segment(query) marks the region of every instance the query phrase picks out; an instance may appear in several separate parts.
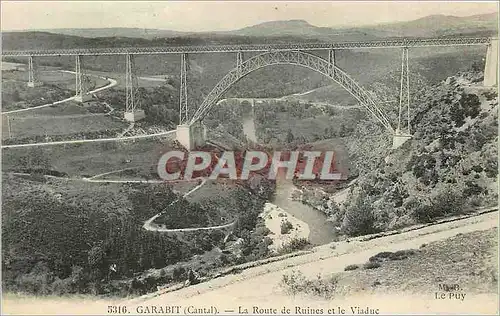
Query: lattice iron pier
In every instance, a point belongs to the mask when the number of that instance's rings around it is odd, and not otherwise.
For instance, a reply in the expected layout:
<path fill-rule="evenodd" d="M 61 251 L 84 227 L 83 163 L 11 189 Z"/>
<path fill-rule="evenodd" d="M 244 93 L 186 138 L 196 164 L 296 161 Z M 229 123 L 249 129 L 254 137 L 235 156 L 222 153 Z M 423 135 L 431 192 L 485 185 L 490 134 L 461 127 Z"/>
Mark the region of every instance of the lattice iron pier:
<path fill-rule="evenodd" d="M 92 96 L 88 94 L 89 80 L 85 73 L 83 62 L 83 57 L 80 55 L 76 55 L 75 62 L 75 70 L 76 76 L 75 81 L 76 79 L 75 86 L 75 101 L 80 102 L 85 102 L 91 100 Z"/>
<path fill-rule="evenodd" d="M 272 65 L 285 64 L 301 66 L 314 70 L 328 77 L 343 87 L 379 122 L 393 135 L 393 148 L 397 148 L 411 137 L 410 108 L 409 47 L 433 47 L 487 45 L 484 86 L 494 86 L 498 85 L 498 39 L 489 37 L 459 38 L 439 38 L 397 39 L 374 41 L 319 43 L 299 43 L 275 44 L 186 46 L 114 48 L 69 49 L 16 51 L 2 51 L 3 56 L 29 56 L 29 86 L 39 85 L 34 56 L 53 56 L 76 55 L 76 101 L 83 101 L 88 95 L 82 60 L 83 55 L 126 55 L 126 105 L 125 120 L 136 121 L 144 117 L 144 111 L 140 109 L 139 99 L 137 94 L 138 82 L 135 74 L 134 55 L 171 54 L 181 54 L 179 116 L 179 124 L 189 128 L 186 135 L 190 135 L 192 125 L 201 121 L 210 109 L 233 84 L 255 70 Z M 402 48 L 401 75 L 399 99 L 398 125 L 394 128 L 379 106 L 379 101 L 350 77 L 336 65 L 336 50 L 359 48 Z M 190 112 L 188 106 L 188 53 L 218 53 L 221 52 L 236 52 L 236 65 L 210 92 L 199 107 Z M 308 52 L 320 50 L 328 50 L 328 58 L 324 59 Z M 243 55 L 247 52 L 255 52 L 260 53 L 246 60 Z"/>
<path fill-rule="evenodd" d="M 125 120 L 132 122 L 138 121 L 145 118 L 145 113 L 140 107 L 140 100 L 138 96 L 138 79 L 135 72 L 135 64 L 134 55 L 130 54 L 126 54 L 126 76 L 125 80 L 126 84 L 126 110 L 124 114 Z"/>
<path fill-rule="evenodd" d="M 43 84 L 42 82 L 38 80 L 38 73 L 37 64 L 36 64 L 33 56 L 29 56 L 28 67 L 28 82 L 26 86 L 34 88 L 33 87 L 44 85 Z"/>
<path fill-rule="evenodd" d="M 181 56 L 180 79 L 180 88 L 179 111 L 179 123 L 184 124 L 188 121 L 189 117 L 188 106 L 187 81 L 188 63 L 188 54 L 184 52 Z"/>

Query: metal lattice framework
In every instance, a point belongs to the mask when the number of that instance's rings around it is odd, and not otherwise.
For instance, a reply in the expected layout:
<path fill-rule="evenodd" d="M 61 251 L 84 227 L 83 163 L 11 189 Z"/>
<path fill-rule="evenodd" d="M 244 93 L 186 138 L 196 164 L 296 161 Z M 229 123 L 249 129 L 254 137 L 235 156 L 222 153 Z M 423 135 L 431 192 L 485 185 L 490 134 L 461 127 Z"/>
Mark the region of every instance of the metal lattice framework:
<path fill-rule="evenodd" d="M 401 130 L 401 125 L 403 108 L 406 103 L 407 111 L 407 134 L 410 135 L 410 97 L 409 66 L 409 51 L 407 47 L 404 47 L 402 51 L 401 74 L 400 90 L 399 103 L 399 107 L 398 124 L 397 128 L 396 133 L 399 134 Z"/>
<path fill-rule="evenodd" d="M 135 73 L 135 65 L 134 56 L 128 53 L 126 56 L 126 112 L 134 112 L 139 105 L 138 104 L 139 102 L 137 97 L 138 79 Z"/>
<path fill-rule="evenodd" d="M 87 92 L 87 82 L 86 78 L 84 74 L 84 70 L 82 56 L 78 55 L 77 54 L 75 61 L 76 82 L 75 89 L 75 96 L 82 98 Z"/>
<path fill-rule="evenodd" d="M 237 52 L 237 58 L 236 67 L 237 69 L 241 69 L 241 65 L 243 64 L 244 60 L 244 56 L 243 52 Z"/>
<path fill-rule="evenodd" d="M 328 61 L 331 69 L 330 70 L 333 74 L 335 63 L 335 49 L 334 51 L 333 49 L 328 51 Z"/>
<path fill-rule="evenodd" d="M 33 85 L 34 85 L 37 80 L 37 67 L 35 62 L 33 56 L 31 56 L 30 55 L 28 64 L 29 72 L 28 70 L 29 75 L 28 82 Z"/>
<path fill-rule="evenodd" d="M 181 124 L 187 121 L 189 116 L 188 109 L 188 103 L 187 84 L 188 58 L 187 54 L 181 54 L 181 61 L 180 84 L 180 100 L 179 119 Z"/>
<path fill-rule="evenodd" d="M 204 45 L 182 46 L 155 47 L 95 48 L 69 49 L 9 51 L 3 51 L 1 55 L 8 56 L 51 56 L 74 55 L 110 55 L 133 54 L 145 54 L 143 55 L 174 53 L 203 53 L 226 52 L 259 52 L 283 50 L 300 50 L 304 51 L 311 50 L 315 50 L 367 48 L 387 48 L 410 47 L 464 46 L 477 45 L 485 45 L 490 43 L 492 38 L 488 37 L 454 37 L 452 38 L 416 38 L 410 39 L 404 38 L 373 41 L 342 42 L 324 43 L 302 43 L 268 44 L 230 45 Z"/>
<path fill-rule="evenodd" d="M 257 55 L 245 61 L 229 72 L 213 89 L 207 96 L 201 105 L 195 113 L 189 123 L 192 124 L 202 119 L 228 89 L 242 78 L 254 71 L 268 66 L 285 64 L 305 67 L 318 72 L 328 77 L 340 85 L 352 95 L 363 106 L 388 130 L 394 134 L 394 130 L 387 118 L 367 91 L 363 89 L 360 85 L 339 68 L 325 59 L 309 53 L 300 51 L 275 51 Z"/>

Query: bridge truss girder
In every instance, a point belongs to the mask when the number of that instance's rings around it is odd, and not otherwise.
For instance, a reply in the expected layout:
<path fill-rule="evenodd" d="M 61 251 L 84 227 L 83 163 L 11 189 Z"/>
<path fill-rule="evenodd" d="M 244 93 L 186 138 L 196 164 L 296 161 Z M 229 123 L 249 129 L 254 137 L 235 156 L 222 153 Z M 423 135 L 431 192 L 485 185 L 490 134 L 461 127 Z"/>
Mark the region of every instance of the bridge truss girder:
<path fill-rule="evenodd" d="M 272 51 L 260 54 L 248 59 L 232 70 L 223 77 L 207 96 L 202 103 L 191 119 L 190 124 L 202 119 L 207 114 L 210 109 L 231 86 L 244 77 L 252 72 L 264 67 L 281 64 L 302 66 L 318 72 L 328 77 L 340 85 L 350 93 L 365 109 L 390 132 L 394 134 L 394 130 L 389 121 L 370 94 L 342 70 L 327 60 L 312 54 L 301 51 L 292 50 L 290 51 Z"/>
<path fill-rule="evenodd" d="M 437 38 L 393 39 L 373 41 L 342 42 L 324 43 L 302 43 L 268 44 L 228 45 L 204 45 L 182 46 L 154 47 L 131 47 L 97 48 L 64 49 L 46 50 L 7 50 L 2 52 L 2 56 L 51 56 L 74 55 L 110 55 L 137 54 L 149 55 L 154 54 L 205 53 L 228 52 L 261 52 L 283 50 L 281 51 L 298 50 L 331 50 L 365 48 L 390 48 L 413 47 L 434 47 L 457 46 L 486 45 L 490 43 L 493 38 L 487 37 L 457 37 L 455 38 Z"/>

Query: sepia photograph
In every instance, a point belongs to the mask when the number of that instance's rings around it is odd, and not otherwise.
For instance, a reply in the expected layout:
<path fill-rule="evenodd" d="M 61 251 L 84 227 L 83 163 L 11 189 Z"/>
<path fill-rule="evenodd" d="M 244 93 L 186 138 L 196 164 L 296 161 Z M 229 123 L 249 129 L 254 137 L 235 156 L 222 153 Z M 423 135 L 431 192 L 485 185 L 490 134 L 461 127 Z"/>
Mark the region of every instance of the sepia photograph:
<path fill-rule="evenodd" d="M 6 315 L 499 315 L 499 300 L 498 53 L 499 1 L 37 1 L 5 0 L 1 4 L 1 313 Z"/>

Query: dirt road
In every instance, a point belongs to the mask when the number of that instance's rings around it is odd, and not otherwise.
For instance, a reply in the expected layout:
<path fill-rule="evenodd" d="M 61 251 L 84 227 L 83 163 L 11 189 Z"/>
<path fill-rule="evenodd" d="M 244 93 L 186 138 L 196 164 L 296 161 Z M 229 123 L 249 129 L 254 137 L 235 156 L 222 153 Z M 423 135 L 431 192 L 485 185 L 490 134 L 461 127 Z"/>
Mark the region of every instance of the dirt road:
<path fill-rule="evenodd" d="M 46 146 L 68 144 L 90 143 L 93 142 L 110 142 L 126 140 L 130 140 L 146 138 L 157 137 L 161 136 L 162 137 L 169 135 L 168 139 L 170 139 L 176 134 L 176 130 L 169 131 L 151 134 L 133 136 L 129 136 L 109 138 L 84 139 L 63 141 L 59 141 L 36 143 L 21 144 L 9 145 L 2 145 L 1 148 L 18 148 L 25 147 L 42 146 Z"/>
<path fill-rule="evenodd" d="M 463 301 L 434 299 L 434 289 L 429 289 L 429 295 L 402 293 L 382 293 L 374 295 L 352 296 L 346 299 L 340 298 L 329 301 L 298 295 L 294 297 L 288 296 L 283 292 L 279 285 L 283 274 L 288 274 L 294 270 L 299 270 L 311 278 L 319 274 L 324 275 L 342 271 L 346 265 L 366 262 L 368 257 L 382 251 L 391 251 L 410 248 L 418 248 L 423 244 L 448 238 L 460 233 L 489 230 L 498 226 L 498 211 L 477 216 L 427 227 L 399 234 L 379 238 L 364 242 L 356 241 L 337 243 L 335 250 L 329 245 L 319 247 L 312 253 L 247 269 L 236 275 L 230 275 L 148 299 L 138 298 L 132 300 L 112 299 L 98 299 L 94 297 L 44 297 L 4 295 L 2 310 L 3 314 L 24 314 L 53 315 L 58 314 L 103 315 L 107 313 L 109 306 L 125 306 L 131 314 L 150 314 L 153 306 L 157 309 L 168 306 L 180 306 L 180 314 L 187 313 L 187 309 L 216 307 L 219 314 L 236 314 L 240 307 L 254 313 L 253 306 L 268 310 L 263 312 L 268 315 L 276 308 L 276 314 L 282 314 L 281 310 L 284 306 L 291 309 L 291 314 L 298 314 L 296 307 L 306 309 L 323 308 L 323 315 L 338 314 L 338 308 L 344 309 L 347 315 L 355 315 L 356 307 L 372 309 L 380 314 L 421 314 L 425 313 L 468 314 L 496 314 L 498 306 L 498 294 L 480 294 L 468 293 L 468 299 Z M 329 309 L 335 309 L 335 313 L 328 312 Z M 306 310 L 301 314 L 312 314 Z"/>
<path fill-rule="evenodd" d="M 51 103 L 27 108 L 15 110 L 3 112 L 1 114 L 3 115 L 22 112 L 29 111 L 46 107 L 48 107 L 63 103 L 74 100 L 77 97 L 75 96 L 69 98 Z M 117 81 L 113 79 L 109 78 L 105 78 L 97 75 L 89 74 L 89 76 L 94 76 L 98 77 L 102 79 L 108 80 L 109 84 L 105 86 L 96 89 L 88 92 L 88 94 L 93 94 L 101 91 L 107 89 L 111 88 L 117 85 Z M 76 72 L 62 70 L 59 72 L 64 72 L 73 74 Z"/>
<path fill-rule="evenodd" d="M 138 306 L 157 306 L 174 303 L 180 305 L 187 306 L 191 305 L 199 307 L 214 305 L 222 312 L 226 310 L 234 310 L 241 306 L 281 307 L 285 305 L 304 303 L 308 306 L 331 306 L 333 303 L 299 296 L 293 297 L 287 296 L 282 290 L 279 285 L 283 275 L 288 274 L 295 270 L 301 271 L 305 276 L 314 277 L 319 274 L 326 275 L 342 271 L 346 265 L 366 262 L 369 257 L 383 251 L 393 251 L 411 248 L 418 248 L 423 244 L 448 238 L 457 234 L 490 229 L 498 226 L 498 212 L 493 212 L 461 220 L 431 226 L 416 230 L 363 242 L 357 241 L 337 243 L 334 251 L 329 244 L 316 248 L 314 253 L 288 259 L 249 269 L 237 275 L 230 275 L 153 298 L 134 305 L 133 310 Z M 477 297 L 481 301 L 481 305 L 476 305 L 476 300 L 472 305 L 462 304 L 455 302 L 444 302 L 434 301 L 432 296 L 434 289 L 429 289 L 429 297 L 414 296 L 408 297 L 388 295 L 394 299 L 394 304 L 378 303 L 384 309 L 380 312 L 410 312 L 414 313 L 438 310 L 450 311 L 450 308 L 459 312 L 478 312 L 478 307 L 494 311 L 498 301 L 495 297 L 490 297 L 482 295 Z M 368 300 L 373 301 L 372 306 L 376 305 L 375 297 L 351 298 L 345 304 L 357 304 L 365 308 Z M 423 304 L 416 305 L 405 303 L 408 299 L 418 301 Z"/>

